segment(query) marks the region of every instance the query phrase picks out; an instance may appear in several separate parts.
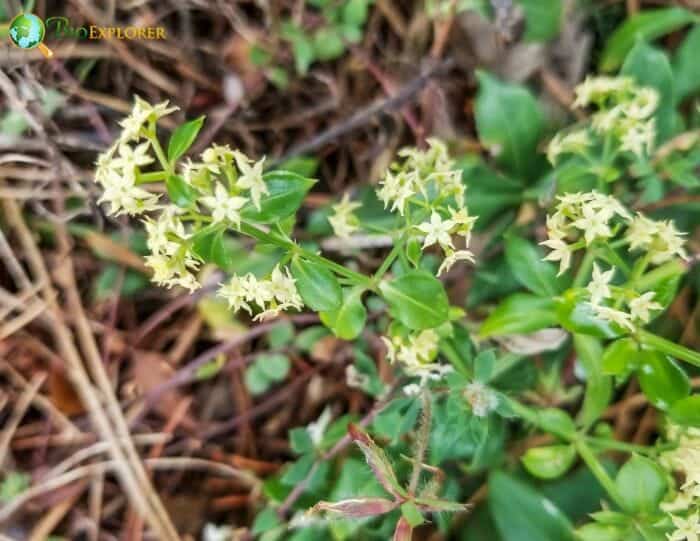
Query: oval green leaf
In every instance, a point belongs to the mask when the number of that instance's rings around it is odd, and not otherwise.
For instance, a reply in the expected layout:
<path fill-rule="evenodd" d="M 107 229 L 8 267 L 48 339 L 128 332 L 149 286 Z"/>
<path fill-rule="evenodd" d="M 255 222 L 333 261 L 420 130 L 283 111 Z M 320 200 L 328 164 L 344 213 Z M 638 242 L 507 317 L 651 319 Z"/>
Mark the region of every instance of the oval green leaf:
<path fill-rule="evenodd" d="M 573 463 L 577 455 L 575 448 L 570 445 L 551 445 L 551 446 L 531 448 L 523 455 L 521 460 L 527 471 L 536 477 L 543 479 L 554 479 L 559 477 L 566 473 Z"/>
<path fill-rule="evenodd" d="M 380 290 L 382 295 L 387 302 L 392 315 L 407 327 L 413 330 L 419 330 L 437 327 L 448 320 L 449 312 L 449 304 L 446 292 L 441 282 L 428 273 L 420 271 L 411 271 L 391 281 L 380 283 Z"/>
<path fill-rule="evenodd" d="M 656 463 L 642 456 L 634 455 L 622 467 L 618 473 L 615 482 L 626 510 L 633 513 L 646 512 L 650 513 L 658 511 L 659 505 L 668 490 L 667 477 L 663 469 Z"/>
<path fill-rule="evenodd" d="M 668 413 L 671 420 L 676 423 L 685 426 L 700 427 L 700 395 L 693 395 L 676 401 L 671 407 Z"/>
<path fill-rule="evenodd" d="M 637 367 L 640 353 L 638 343 L 632 338 L 627 337 L 618 339 L 607 346 L 603 353 L 601 367 L 603 373 L 607 375 L 625 375 L 630 373 Z"/>
<path fill-rule="evenodd" d="M 557 324 L 557 319 L 554 302 L 550 298 L 524 293 L 517 293 L 508 297 L 493 311 L 482 325 L 479 334 L 483 337 L 528 333 L 552 326 Z"/>
<path fill-rule="evenodd" d="M 549 262 L 542 260 L 544 256 L 537 247 L 521 237 L 514 235 L 509 235 L 506 239 L 506 259 L 516 279 L 525 287 L 534 293 L 541 296 L 554 296 L 563 290 L 563 283 L 557 276 L 557 268 Z"/>
<path fill-rule="evenodd" d="M 358 336 L 364 328 L 367 316 L 367 311 L 361 299 L 364 288 L 347 288 L 343 290 L 343 298 L 341 306 L 337 310 L 321 312 L 319 314 L 321 321 L 338 337 L 345 340 L 352 340 Z"/>
<path fill-rule="evenodd" d="M 304 199 L 308 191 L 314 184 L 315 180 L 303 177 L 297 174 L 286 171 L 272 171 L 262 175 L 269 193 L 262 196 L 260 211 L 250 203 L 241 209 L 241 216 L 245 219 L 260 223 L 278 222 L 296 213 Z"/>
<path fill-rule="evenodd" d="M 690 395 L 690 383 L 688 377 L 681 367 L 671 358 L 655 350 L 642 350 L 637 375 L 642 390 L 652 404 L 657 408 L 663 411 L 668 410 L 676 402 Z"/>
<path fill-rule="evenodd" d="M 297 290 L 307 306 L 318 312 L 335 310 L 340 307 L 342 300 L 342 292 L 341 287 L 336 277 L 328 268 L 321 264 L 295 257 L 290 266 L 292 275 L 296 281 Z"/>
<path fill-rule="evenodd" d="M 500 471 L 493 472 L 489 479 L 488 501 L 490 510 L 503 541 L 574 541 L 572 525 L 563 513 L 558 509 L 556 505 L 532 487 Z"/>

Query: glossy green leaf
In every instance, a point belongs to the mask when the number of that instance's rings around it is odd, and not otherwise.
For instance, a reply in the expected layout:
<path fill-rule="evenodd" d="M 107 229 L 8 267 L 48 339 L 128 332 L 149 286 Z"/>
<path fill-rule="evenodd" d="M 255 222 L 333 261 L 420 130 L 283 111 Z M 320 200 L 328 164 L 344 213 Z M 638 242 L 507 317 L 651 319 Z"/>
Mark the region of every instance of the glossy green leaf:
<path fill-rule="evenodd" d="M 527 471 L 536 477 L 543 479 L 555 479 L 565 474 L 575 461 L 577 455 L 576 450 L 573 446 L 569 445 L 549 445 L 551 446 L 530 448 L 523 456 L 521 460 Z"/>
<path fill-rule="evenodd" d="M 320 312 L 319 316 L 322 322 L 338 337 L 345 340 L 352 340 L 360 335 L 364 328 L 367 316 L 367 311 L 362 301 L 363 288 L 345 288 L 343 291 L 343 297 L 342 302 L 339 308 L 332 311 Z"/>
<path fill-rule="evenodd" d="M 166 181 L 166 187 L 168 195 L 171 201 L 178 206 L 185 208 L 191 206 L 196 199 L 197 195 L 197 191 L 193 187 L 186 183 L 182 177 L 178 175 L 170 175 Z"/>
<path fill-rule="evenodd" d="M 546 408 L 538 412 L 538 425 L 544 430 L 565 438 L 573 436 L 576 431 L 576 427 L 571 417 L 566 411 L 556 408 Z"/>
<path fill-rule="evenodd" d="M 668 413 L 671 420 L 675 423 L 685 426 L 700 427 L 700 395 L 697 394 L 677 400 L 671 407 Z"/>
<path fill-rule="evenodd" d="M 700 25 L 696 25 L 686 36 L 674 55 L 672 64 L 674 76 L 674 99 L 677 104 L 691 95 L 697 93 L 700 89 L 700 62 L 698 62 L 697 54 L 700 49 Z"/>
<path fill-rule="evenodd" d="M 668 490 L 668 486 L 666 473 L 660 465 L 650 459 L 634 454 L 622 467 L 615 478 L 615 483 L 622 498 L 627 511 L 634 513 L 644 512 L 649 513 L 658 511 L 659 505 Z"/>
<path fill-rule="evenodd" d="M 278 222 L 296 213 L 304 199 L 308 191 L 316 181 L 290 172 L 275 170 L 264 174 L 263 178 L 267 186 L 269 193 L 262 196 L 261 201 L 261 209 L 257 210 L 250 202 L 241 211 L 241 216 L 245 219 L 261 223 L 267 223 Z"/>
<path fill-rule="evenodd" d="M 528 41 L 547 41 L 557 36 L 559 32 L 563 13 L 562 6 L 562 0 L 516 0 L 523 7 L 526 25 L 524 38 Z"/>
<path fill-rule="evenodd" d="M 515 277 L 522 285 L 534 293 L 541 296 L 554 296 L 562 290 L 562 282 L 557 276 L 557 268 L 549 262 L 543 260 L 544 255 L 540 249 L 525 239 L 515 235 L 508 235 L 505 241 L 506 258 Z"/>
<path fill-rule="evenodd" d="M 622 334 L 620 330 L 616 328 L 608 322 L 604 320 L 598 319 L 594 313 L 590 304 L 580 292 L 575 290 L 569 290 L 555 300 L 556 311 L 558 322 L 563 328 L 573 333 L 585 334 L 601 338 L 614 338 Z"/>
<path fill-rule="evenodd" d="M 662 143 L 671 137 L 675 130 L 675 117 L 673 75 L 669 59 L 665 52 L 641 41 L 635 45 L 626 58 L 621 70 L 621 74 L 633 77 L 639 85 L 656 89 L 660 98 L 658 106 L 654 116 L 657 135 L 656 139 L 657 143 Z"/>
<path fill-rule="evenodd" d="M 196 119 L 184 123 L 174 130 L 169 140 L 167 151 L 168 160 L 171 164 L 175 162 L 186 153 L 195 140 L 203 124 L 205 117 L 201 116 Z"/>
<path fill-rule="evenodd" d="M 410 271 L 394 279 L 380 284 L 380 290 L 389 307 L 391 314 L 409 329 L 418 330 L 436 327 L 448 321 L 449 311 L 449 304 L 446 292 L 441 282 L 432 275 L 422 271 Z"/>
<path fill-rule="evenodd" d="M 602 358 L 601 369 L 604 374 L 611 375 L 624 375 L 630 373 L 636 368 L 639 361 L 640 353 L 638 343 L 632 338 L 621 338 L 612 342 L 605 348 Z"/>
<path fill-rule="evenodd" d="M 297 290 L 307 306 L 317 311 L 332 311 L 340 308 L 343 296 L 342 289 L 335 275 L 323 264 L 306 260 L 295 256 L 290 266 L 291 272 L 296 282 Z"/>
<path fill-rule="evenodd" d="M 609 403 L 612 396 L 613 386 L 612 378 L 602 373 L 602 365 L 603 349 L 599 339 L 588 335 L 574 334 L 574 347 L 577 354 L 577 358 L 586 373 L 586 387 L 583 405 L 579 417 L 580 423 L 584 426 L 589 426 L 598 419 Z"/>
<path fill-rule="evenodd" d="M 535 175 L 540 167 L 537 149 L 543 126 L 543 116 L 536 99 L 525 87 L 502 82 L 485 72 L 481 71 L 476 73 L 480 84 L 475 107 L 475 119 L 479 139 L 495 156 L 496 162 L 508 171 L 520 178 L 529 179 Z"/>
<path fill-rule="evenodd" d="M 483 337 L 528 333 L 552 326 L 557 324 L 554 300 L 527 293 L 517 293 L 508 297 L 493 311 L 482 325 L 479 334 Z"/>
<path fill-rule="evenodd" d="M 299 427 L 289 430 L 289 440 L 291 449 L 298 454 L 304 454 L 313 451 L 314 445 L 309 432 L 306 427 Z"/>
<path fill-rule="evenodd" d="M 651 349 L 641 350 L 640 360 L 637 375 L 641 388 L 651 403 L 657 408 L 664 411 L 668 410 L 674 403 L 688 396 L 690 392 L 690 383 L 688 377 L 682 368 L 670 357 Z"/>
<path fill-rule="evenodd" d="M 488 499 L 490 510 L 503 541 L 573 541 L 574 537 L 572 525 L 562 512 L 549 500 L 532 487 L 500 471 L 490 474 L 489 481 Z"/>
<path fill-rule="evenodd" d="M 287 375 L 290 368 L 290 361 L 287 356 L 279 353 L 264 353 L 258 355 L 255 360 L 255 364 L 259 366 L 260 370 L 268 377 L 268 379 L 274 382 L 282 381 Z"/>
<path fill-rule="evenodd" d="M 607 41 L 599 62 L 599 70 L 607 72 L 612 71 L 618 68 L 623 62 L 628 53 L 633 47 L 638 39 L 645 40 L 652 40 L 676 30 L 696 20 L 696 16 L 691 11 L 674 7 L 661 9 L 645 9 L 627 19 L 612 35 Z"/>
<path fill-rule="evenodd" d="M 244 381 L 247 389 L 254 395 L 259 395 L 267 391 L 271 385 L 271 381 L 257 363 L 253 363 L 247 367 L 244 376 Z"/>

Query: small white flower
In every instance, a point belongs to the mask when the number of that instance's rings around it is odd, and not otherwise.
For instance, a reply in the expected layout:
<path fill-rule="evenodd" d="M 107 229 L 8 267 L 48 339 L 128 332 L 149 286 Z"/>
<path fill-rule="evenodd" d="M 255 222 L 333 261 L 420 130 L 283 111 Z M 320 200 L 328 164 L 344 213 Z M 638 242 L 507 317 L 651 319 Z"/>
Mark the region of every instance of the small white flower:
<path fill-rule="evenodd" d="M 669 541 L 700 541 L 700 517 L 697 512 L 685 519 L 679 516 L 671 515 L 671 518 L 676 529 L 673 533 L 667 536 Z"/>
<path fill-rule="evenodd" d="M 380 183 L 381 187 L 377 192 L 378 198 L 383 202 L 386 209 L 391 202 L 391 212 L 398 210 L 399 214 L 403 216 L 407 200 L 417 194 L 410 176 L 403 172 L 394 175 L 388 171 L 385 177 Z"/>
<path fill-rule="evenodd" d="M 578 130 L 563 135 L 558 133 L 550 142 L 547 148 L 547 158 L 552 165 L 556 164 L 558 156 L 565 153 L 581 153 L 592 144 L 589 134 L 586 130 Z"/>
<path fill-rule="evenodd" d="M 637 156 L 642 158 L 651 153 L 653 149 L 656 136 L 655 122 L 654 118 L 642 123 L 637 122 L 630 125 L 624 132 L 621 137 L 621 149 L 631 152 Z"/>
<path fill-rule="evenodd" d="M 628 302 L 631 316 L 634 319 L 640 320 L 644 323 L 648 323 L 650 319 L 650 311 L 662 310 L 662 305 L 652 300 L 655 295 L 655 291 L 649 291 Z"/>
<path fill-rule="evenodd" d="M 474 381 L 466 386 L 463 395 L 471 407 L 474 415 L 478 417 L 485 417 L 498 406 L 498 399 L 495 393 L 479 381 Z"/>
<path fill-rule="evenodd" d="M 168 256 L 161 254 L 152 254 L 145 257 L 145 264 L 153 270 L 153 275 L 152 280 L 160 285 L 169 288 L 175 286 L 180 286 L 187 289 L 191 292 L 201 287 L 197 279 L 190 271 L 191 268 L 196 270 L 197 262 L 181 253 L 174 256 Z"/>
<path fill-rule="evenodd" d="M 454 224 L 452 233 L 465 237 L 467 243 L 469 243 L 473 226 L 478 217 L 470 216 L 465 208 L 460 208 L 457 210 L 449 207 L 450 219 Z"/>
<path fill-rule="evenodd" d="M 158 208 L 158 195 L 149 192 L 136 186 L 133 171 L 121 173 L 111 169 L 101 181 L 104 189 L 103 193 L 97 203 L 110 203 L 109 214 L 115 216 L 125 213 L 132 216 L 141 214 Z"/>
<path fill-rule="evenodd" d="M 341 201 L 331 207 L 335 213 L 327 219 L 332 227 L 335 235 L 342 238 L 348 238 L 351 234 L 359 229 L 358 225 L 359 221 L 353 213 L 353 211 L 362 205 L 357 202 L 351 202 L 349 198 L 349 194 L 345 193 Z"/>
<path fill-rule="evenodd" d="M 275 298 L 283 309 L 292 308 L 303 309 L 303 302 L 296 288 L 294 279 L 287 268 L 283 272 L 277 264 L 271 274 L 269 284 L 269 291 Z"/>
<path fill-rule="evenodd" d="M 572 250 L 566 242 L 559 238 L 551 238 L 539 244 L 545 246 L 553 250 L 543 259 L 549 261 L 560 261 L 560 266 L 558 275 L 562 274 L 570 267 Z"/>
<path fill-rule="evenodd" d="M 212 218 L 214 222 L 230 221 L 239 226 L 240 224 L 240 216 L 239 209 L 245 205 L 247 199 L 243 197 L 230 195 L 228 191 L 221 183 L 217 183 L 215 189 L 213 196 L 207 196 L 200 199 L 203 204 L 212 209 Z"/>
<path fill-rule="evenodd" d="M 645 87 L 637 90 L 635 98 L 631 101 L 623 105 L 624 114 L 630 117 L 639 120 L 644 120 L 651 116 L 655 111 L 659 102 L 659 94 L 654 88 Z"/>
<path fill-rule="evenodd" d="M 308 424 L 306 428 L 312 441 L 315 446 L 318 446 L 321 442 L 328 426 L 332 418 L 332 412 L 330 407 L 326 407 L 317 420 Z"/>
<path fill-rule="evenodd" d="M 122 128 L 122 132 L 120 138 L 121 141 L 130 141 L 140 139 L 143 135 L 143 129 L 147 121 L 156 121 L 160 118 L 173 112 L 179 109 L 176 107 L 168 107 L 168 102 L 167 100 L 159 104 L 152 105 L 135 95 L 135 102 L 131 114 L 125 118 L 119 123 Z"/>
<path fill-rule="evenodd" d="M 449 271 L 454 264 L 458 261 L 468 261 L 474 263 L 475 259 L 473 253 L 468 250 L 458 250 L 454 251 L 449 251 L 439 267 L 437 275 L 440 276 L 444 273 Z"/>
<path fill-rule="evenodd" d="M 621 327 L 625 328 L 631 331 L 635 331 L 635 327 L 632 322 L 630 314 L 616 309 L 601 305 L 591 305 L 596 315 L 601 319 L 615 323 Z"/>
<path fill-rule="evenodd" d="M 269 194 L 269 190 L 263 178 L 263 171 L 264 157 L 256 162 L 252 162 L 249 158 L 239 151 L 234 151 L 234 156 L 240 175 L 236 182 L 237 186 L 245 190 L 249 190 L 251 198 L 255 207 L 260 210 L 260 202 L 262 194 Z"/>
<path fill-rule="evenodd" d="M 591 206 L 584 206 L 582 209 L 582 217 L 571 224 L 582 231 L 587 245 L 589 245 L 597 239 L 604 239 L 611 236 L 612 232 L 608 224 L 609 217 L 603 212 Z"/>
<path fill-rule="evenodd" d="M 112 167 L 116 168 L 131 169 L 135 167 L 139 167 L 153 163 L 154 159 L 148 153 L 150 146 L 150 142 L 146 141 L 133 147 L 126 143 L 119 144 L 118 151 L 118 157 L 112 158 Z"/>
<path fill-rule="evenodd" d="M 607 271 L 601 272 L 596 262 L 593 265 L 592 279 L 586 288 L 589 292 L 591 297 L 590 302 L 595 305 L 599 304 L 602 300 L 611 297 L 611 292 L 608 285 L 614 276 L 615 271 L 614 267 Z"/>
<path fill-rule="evenodd" d="M 444 220 L 437 212 L 433 211 L 429 222 L 425 222 L 417 226 L 418 229 L 426 234 L 423 246 L 425 248 L 437 243 L 444 249 L 454 248 L 450 235 L 450 231 L 454 227 L 455 223 L 452 219 Z"/>
<path fill-rule="evenodd" d="M 247 302 L 248 289 L 245 280 L 238 276 L 233 275 L 227 283 L 221 284 L 216 294 L 227 301 L 229 308 L 236 312 L 242 309 L 246 310 L 248 314 L 252 314 L 251 308 Z"/>

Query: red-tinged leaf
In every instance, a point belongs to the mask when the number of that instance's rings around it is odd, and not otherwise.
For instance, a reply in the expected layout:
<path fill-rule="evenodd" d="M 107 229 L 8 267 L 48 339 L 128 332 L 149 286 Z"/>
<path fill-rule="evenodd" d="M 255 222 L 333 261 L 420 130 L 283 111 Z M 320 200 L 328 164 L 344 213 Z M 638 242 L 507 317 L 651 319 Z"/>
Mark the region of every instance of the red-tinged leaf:
<path fill-rule="evenodd" d="M 346 518 L 361 518 L 385 514 L 396 508 L 400 503 L 382 498 L 363 498 L 361 499 L 350 499 L 337 502 L 328 502 L 322 501 L 316 504 L 309 512 L 320 512 L 325 511 L 339 514 Z"/>
<path fill-rule="evenodd" d="M 412 531 L 413 529 L 410 525 L 408 521 L 405 517 L 401 516 L 397 523 L 393 538 L 393 541 L 411 541 L 412 537 Z"/>
<path fill-rule="evenodd" d="M 383 450 L 377 446 L 370 436 L 359 427 L 351 423 L 348 426 L 349 433 L 352 439 L 360 448 L 363 453 L 368 464 L 372 470 L 376 478 L 388 493 L 398 498 L 403 498 L 408 494 L 399 484 L 388 458 Z"/>
<path fill-rule="evenodd" d="M 466 504 L 444 500 L 436 498 L 416 498 L 415 503 L 421 511 L 430 512 L 458 512 L 467 510 L 470 506 Z"/>

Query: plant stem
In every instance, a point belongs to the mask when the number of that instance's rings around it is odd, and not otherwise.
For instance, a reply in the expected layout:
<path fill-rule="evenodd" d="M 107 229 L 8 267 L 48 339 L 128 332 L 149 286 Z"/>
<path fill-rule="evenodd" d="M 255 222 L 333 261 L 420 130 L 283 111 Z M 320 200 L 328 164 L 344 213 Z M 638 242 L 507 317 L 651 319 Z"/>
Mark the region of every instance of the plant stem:
<path fill-rule="evenodd" d="M 591 268 L 596 257 L 595 250 L 588 249 L 585 254 L 573 282 L 573 287 L 583 287 L 584 284 L 589 274 Z"/>
<path fill-rule="evenodd" d="M 624 501 L 615 484 L 594 453 L 583 439 L 579 439 L 574 444 L 579 454 L 588 467 L 599 482 L 607 492 L 611 498 L 621 509 L 625 509 Z"/>
<path fill-rule="evenodd" d="M 137 184 L 162 181 L 166 179 L 168 174 L 166 171 L 154 171 L 156 172 L 139 173 L 137 177 Z"/>
<path fill-rule="evenodd" d="M 696 366 L 700 366 L 700 352 L 694 351 L 679 344 L 673 342 L 655 334 L 644 330 L 639 330 L 638 336 L 641 342 L 646 345 L 661 352 L 682 360 Z"/>
<path fill-rule="evenodd" d="M 161 165 L 165 171 L 168 176 L 174 173 L 173 169 L 171 165 L 168 161 L 164 151 L 157 137 L 155 130 L 155 123 L 153 123 L 148 131 L 149 135 L 149 139 L 156 155 Z"/>
<path fill-rule="evenodd" d="M 424 389 L 421 396 L 422 400 L 422 412 L 420 424 L 415 445 L 414 462 L 409 485 L 409 494 L 414 495 L 417 488 L 424 459 L 428 444 L 430 433 L 431 419 L 431 399 L 426 389 Z"/>
<path fill-rule="evenodd" d="M 403 240 L 395 243 L 392 249 L 373 276 L 371 281 L 376 285 L 382 277 L 390 267 L 403 248 Z"/>
<path fill-rule="evenodd" d="M 631 281 L 629 285 L 637 290 L 647 290 L 651 288 L 659 282 L 665 279 L 684 274 L 687 269 L 686 263 L 678 259 L 674 259 Z"/>

